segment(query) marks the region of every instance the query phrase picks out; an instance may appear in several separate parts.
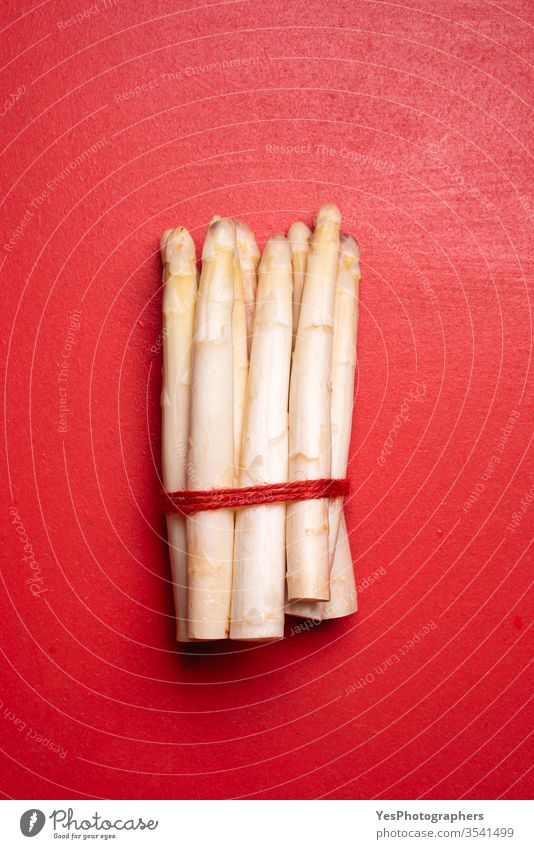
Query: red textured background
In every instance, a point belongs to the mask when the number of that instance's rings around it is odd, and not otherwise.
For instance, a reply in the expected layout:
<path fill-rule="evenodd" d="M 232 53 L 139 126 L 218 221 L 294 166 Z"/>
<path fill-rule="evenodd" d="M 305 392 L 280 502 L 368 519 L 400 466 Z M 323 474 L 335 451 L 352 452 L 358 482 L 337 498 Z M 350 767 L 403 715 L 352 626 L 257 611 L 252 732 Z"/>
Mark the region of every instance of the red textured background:
<path fill-rule="evenodd" d="M 534 194 L 531 163 L 533 67 L 532 6 L 527 0 L 363 2 L 207 2 L 3 1 L 2 131 L 0 290 L 5 395 L 1 597 L 0 714 L 2 791 L 6 797 L 519 798 L 529 795 L 528 587 L 534 484 L 528 453 L 532 431 L 531 300 Z M 163 516 L 158 511 L 161 290 L 158 245 L 161 230 L 183 222 L 200 245 L 207 222 L 215 212 L 244 218 L 264 240 L 329 199 L 338 203 L 362 248 L 363 272 L 357 392 L 350 469 L 354 489 L 347 512 L 358 582 L 379 571 L 361 592 L 358 617 L 293 634 L 274 646 L 175 647 Z M 67 432 L 59 432 L 58 371 L 73 309 L 82 312 L 69 359 Z M 47 591 L 32 597 L 24 548 L 8 508 L 17 510 Z M 402 657 L 398 649 L 427 623 L 436 625 Z M 496 448 L 511 416 L 515 422 L 501 451 Z M 404 402 L 418 380 L 423 400 Z M 381 465 L 379 456 L 392 429 L 392 448 Z M 480 495 L 468 511 L 463 506 L 477 484 Z M 85 9 L 87 16 L 67 27 L 61 23 Z M 48 738 L 67 753 L 46 748 Z M 269 146 L 305 146 L 289 152 Z"/>

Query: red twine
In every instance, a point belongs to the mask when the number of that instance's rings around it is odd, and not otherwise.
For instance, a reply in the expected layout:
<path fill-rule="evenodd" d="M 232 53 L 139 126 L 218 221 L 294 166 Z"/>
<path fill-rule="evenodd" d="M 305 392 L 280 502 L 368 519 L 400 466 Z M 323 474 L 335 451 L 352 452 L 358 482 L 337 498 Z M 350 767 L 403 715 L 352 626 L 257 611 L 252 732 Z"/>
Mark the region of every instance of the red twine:
<path fill-rule="evenodd" d="M 237 488 L 220 488 L 222 489 L 167 492 L 162 490 L 162 507 L 165 512 L 173 512 L 188 515 L 198 512 L 282 502 L 314 499 L 346 497 L 349 490 L 349 479 L 327 479 L 294 481 Z"/>

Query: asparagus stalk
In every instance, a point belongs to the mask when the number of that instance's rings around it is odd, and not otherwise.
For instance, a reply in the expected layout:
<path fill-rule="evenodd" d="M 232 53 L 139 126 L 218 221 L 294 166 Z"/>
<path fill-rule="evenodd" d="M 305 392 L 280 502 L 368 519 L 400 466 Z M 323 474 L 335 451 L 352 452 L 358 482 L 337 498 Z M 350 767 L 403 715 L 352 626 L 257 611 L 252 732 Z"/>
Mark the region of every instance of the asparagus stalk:
<path fill-rule="evenodd" d="M 293 282 L 293 349 L 295 345 L 302 294 L 310 245 L 311 231 L 304 222 L 297 221 L 292 224 L 288 232 L 288 238 L 291 244 L 292 256 Z"/>
<path fill-rule="evenodd" d="M 331 598 L 329 602 L 319 603 L 322 607 L 322 619 L 340 618 L 355 613 L 358 609 L 358 602 L 353 563 L 345 516 L 342 510 L 341 519 L 330 579 Z"/>
<path fill-rule="evenodd" d="M 184 489 L 186 484 L 186 458 L 189 424 L 191 352 L 197 285 L 196 256 L 193 240 L 185 228 L 181 227 L 163 232 L 160 245 L 163 268 L 163 373 L 161 402 L 162 406 L 162 461 L 163 485 L 169 491 Z M 167 518 L 167 527 L 177 626 L 176 640 L 187 643 L 187 588 L 185 519 L 177 514 L 168 513 Z"/>
<path fill-rule="evenodd" d="M 353 564 L 345 518 L 342 512 L 337 542 L 333 559 L 333 564 L 330 576 L 330 600 L 325 602 L 295 601 L 287 605 L 287 613 L 294 616 L 322 621 L 327 619 L 340 618 L 351 614 L 357 611 L 358 606 Z"/>
<path fill-rule="evenodd" d="M 359 249 L 353 237 L 345 235 L 341 237 L 336 284 L 332 364 L 331 425 L 332 453 L 332 478 L 342 478 L 346 476 L 352 424 L 354 399 L 354 378 L 356 362 L 356 346 L 360 282 Z M 333 563 L 343 506 L 343 498 L 331 500 L 329 504 L 329 540 L 330 562 Z"/>
<path fill-rule="evenodd" d="M 246 307 L 244 299 L 242 268 L 237 247 L 237 232 L 238 226 L 236 222 L 236 248 L 234 252 L 233 278 L 234 282 L 234 300 L 232 318 L 233 368 L 234 418 L 234 485 L 237 485 L 239 477 L 239 464 L 242 427 L 248 369 L 248 341 Z M 216 215 L 211 219 L 211 224 L 221 220 L 221 216 Z"/>
<path fill-rule="evenodd" d="M 290 246 L 284 236 L 275 236 L 267 242 L 260 265 L 252 347 L 246 399 L 239 484 L 245 486 L 286 481 L 288 468 L 288 445 L 287 412 L 292 332 L 292 278 Z M 284 637 L 285 533 L 286 508 L 283 503 L 239 508 L 236 517 L 232 610 L 230 638 L 244 640 L 270 640 Z"/>
<path fill-rule="evenodd" d="M 247 330 L 246 317 L 246 310 L 243 293 L 243 282 L 242 271 L 238 253 L 236 249 L 234 256 L 233 278 L 234 282 L 234 303 L 232 317 L 233 356 L 234 424 L 234 485 L 237 486 L 239 479 L 239 468 L 242 430 L 248 370 Z"/>
<path fill-rule="evenodd" d="M 330 578 L 330 585 L 331 597 L 329 602 L 319 603 L 322 608 L 321 615 L 322 619 L 340 618 L 356 612 L 358 608 L 358 603 L 353 564 L 348 533 L 344 512 L 342 511 L 336 546 Z"/>
<path fill-rule="evenodd" d="M 231 487 L 234 481 L 233 370 L 232 321 L 234 295 L 234 273 L 235 231 L 234 223 L 227 219 L 213 221 L 209 228 L 203 250 L 193 347 L 191 395 L 191 413 L 187 475 L 188 489 L 202 489 Z M 186 518 L 189 637 L 202 640 L 225 638 L 228 634 L 231 596 L 234 526 L 234 511 L 229 509 L 196 513 Z"/>
<path fill-rule="evenodd" d="M 239 220 L 236 224 L 236 244 L 242 272 L 243 290 L 245 305 L 248 343 L 246 352 L 250 355 L 252 340 L 252 332 L 256 297 L 257 271 L 260 258 L 260 253 L 253 232 L 249 226 Z"/>
<path fill-rule="evenodd" d="M 351 236 L 342 236 L 340 242 L 334 313 L 334 328 L 332 366 L 331 424 L 332 434 L 332 477 L 344 477 L 346 472 L 352 420 L 359 286 L 359 248 Z M 342 507 L 342 499 L 336 499 L 329 502 L 329 552 L 332 565 L 330 576 L 330 601 L 313 603 L 297 601 L 288 606 L 288 613 L 306 618 L 321 619 L 337 618 L 355 612 L 357 604 L 353 566 Z"/>
<path fill-rule="evenodd" d="M 289 411 L 289 479 L 293 480 L 329 477 L 331 473 L 330 389 L 335 289 L 339 248 L 340 212 L 334 205 L 326 205 L 319 210 L 308 259 L 291 375 Z M 321 499 L 289 503 L 287 507 L 287 572 L 288 600 L 329 600 L 328 500 Z"/>

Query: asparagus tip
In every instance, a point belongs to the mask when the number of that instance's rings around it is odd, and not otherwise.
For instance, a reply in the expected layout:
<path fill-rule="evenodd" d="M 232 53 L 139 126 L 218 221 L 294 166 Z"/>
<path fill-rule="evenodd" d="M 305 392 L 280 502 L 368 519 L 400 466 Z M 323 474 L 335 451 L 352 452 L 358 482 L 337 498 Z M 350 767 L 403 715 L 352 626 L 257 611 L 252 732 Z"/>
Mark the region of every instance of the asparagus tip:
<path fill-rule="evenodd" d="M 235 248 L 235 225 L 231 219 L 215 216 L 209 225 L 204 244 L 202 254 L 202 259 L 207 260 L 212 259 L 215 250 L 228 250 L 233 252 Z"/>
<path fill-rule="evenodd" d="M 240 221 L 236 221 L 236 243 L 241 262 L 246 265 L 247 262 L 256 269 L 260 259 L 260 254 L 253 231 L 248 224 Z"/>
<path fill-rule="evenodd" d="M 340 248 L 338 260 L 338 268 L 346 267 L 354 273 L 359 274 L 359 269 L 360 251 L 358 243 L 351 235 L 343 234 L 340 239 Z"/>
<path fill-rule="evenodd" d="M 306 253 L 309 247 L 309 243 L 312 233 L 309 227 L 303 221 L 297 221 L 292 224 L 288 232 L 288 238 L 293 253 Z"/>
<path fill-rule="evenodd" d="M 190 274 L 196 263 L 196 257 L 194 243 L 189 231 L 185 227 L 181 226 L 179 227 L 165 230 L 160 241 L 160 249 L 162 262 L 168 266 L 168 271 L 171 276 Z"/>
<path fill-rule="evenodd" d="M 283 234 L 274 234 L 267 242 L 264 248 L 260 264 L 260 271 L 264 271 L 267 266 L 272 269 L 274 267 L 291 268 L 291 248 L 289 242 Z"/>
<path fill-rule="evenodd" d="M 339 226 L 341 222 L 341 213 L 337 206 L 333 204 L 325 204 L 318 211 L 316 219 L 316 226 L 330 223 Z"/>
<path fill-rule="evenodd" d="M 349 255 L 354 257 L 359 260 L 360 258 L 360 250 L 359 245 L 355 238 L 348 234 L 342 234 L 340 240 L 340 255 Z"/>

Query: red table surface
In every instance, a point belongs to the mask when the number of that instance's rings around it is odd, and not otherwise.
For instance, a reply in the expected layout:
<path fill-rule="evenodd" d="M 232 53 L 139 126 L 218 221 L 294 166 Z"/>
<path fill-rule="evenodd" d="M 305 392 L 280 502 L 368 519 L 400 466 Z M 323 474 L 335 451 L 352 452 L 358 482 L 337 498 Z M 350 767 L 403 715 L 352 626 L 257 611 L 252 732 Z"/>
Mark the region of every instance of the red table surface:
<path fill-rule="evenodd" d="M 1 313 L 4 395 L 1 654 L 0 709 L 2 793 L 14 798 L 523 798 L 529 795 L 528 587 L 534 505 L 534 480 L 528 454 L 532 432 L 532 246 L 534 203 L 531 162 L 533 69 L 532 6 L 527 0 L 363 2 L 162 2 L 37 2 L 3 0 Z M 266 647 L 227 643 L 176 648 L 164 520 L 159 510 L 161 307 L 159 240 L 162 229 L 185 223 L 199 247 L 212 214 L 238 216 L 253 226 L 260 244 L 299 217 L 311 224 L 319 204 L 336 201 L 361 245 L 362 275 L 356 399 L 349 472 L 353 487 L 346 511 L 361 603 L 357 616 L 302 631 L 289 622 L 285 640 Z"/>

